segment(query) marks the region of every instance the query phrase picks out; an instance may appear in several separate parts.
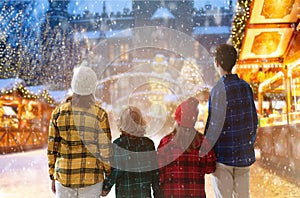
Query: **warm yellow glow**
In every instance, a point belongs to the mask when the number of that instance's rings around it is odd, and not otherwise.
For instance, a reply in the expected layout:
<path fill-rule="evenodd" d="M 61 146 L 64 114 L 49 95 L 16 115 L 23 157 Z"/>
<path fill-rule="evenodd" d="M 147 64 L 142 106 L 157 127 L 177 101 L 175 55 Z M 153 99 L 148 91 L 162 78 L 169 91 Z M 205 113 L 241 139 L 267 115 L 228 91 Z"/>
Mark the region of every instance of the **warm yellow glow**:
<path fill-rule="evenodd" d="M 259 85 L 258 92 L 261 93 L 267 90 L 268 90 L 268 88 L 270 85 L 278 80 L 283 78 L 284 77 L 284 73 L 280 71 L 281 72 L 279 72 L 272 77 L 266 80 Z"/>
<path fill-rule="evenodd" d="M 271 28 L 273 29 L 268 29 L 267 33 L 265 29 L 248 29 L 247 34 L 247 35 L 244 42 L 243 48 L 240 55 L 240 59 L 256 58 L 260 58 L 281 57 L 284 53 L 284 51 L 288 45 L 294 30 L 293 28 Z M 264 50 L 268 50 L 265 53 Z M 276 48 L 276 50 L 273 49 Z"/>
<path fill-rule="evenodd" d="M 250 23 L 252 24 L 267 23 L 284 23 L 288 22 L 289 23 L 297 22 L 297 14 L 299 14 L 299 10 L 296 8 L 300 6 L 300 1 L 298 0 L 255 0 L 250 19 Z"/>
<path fill-rule="evenodd" d="M 259 35 L 255 36 L 251 52 L 257 55 L 268 55 L 273 53 L 276 52 L 279 45 L 281 39 L 281 35 L 277 32 L 261 32 Z"/>
<path fill-rule="evenodd" d="M 263 6 L 262 12 L 261 15 L 268 19 L 269 18 L 282 18 L 287 15 L 290 15 L 291 12 L 294 4 L 295 0 L 265 0 Z"/>

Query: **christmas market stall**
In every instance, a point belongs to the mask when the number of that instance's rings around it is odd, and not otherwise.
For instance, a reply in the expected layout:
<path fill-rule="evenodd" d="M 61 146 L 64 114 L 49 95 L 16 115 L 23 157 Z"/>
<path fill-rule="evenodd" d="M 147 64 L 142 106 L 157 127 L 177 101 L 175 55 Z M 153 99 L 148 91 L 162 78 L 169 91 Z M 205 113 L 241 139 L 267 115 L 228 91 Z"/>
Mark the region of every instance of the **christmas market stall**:
<path fill-rule="evenodd" d="M 300 0 L 291 1 L 289 0 L 278 1 L 266 0 L 261 1 L 257 0 L 247 1 L 239 0 L 237 12 L 233 22 L 231 41 L 239 51 L 238 63 L 236 67 L 236 71 L 242 78 L 250 83 L 254 90 L 255 97 L 259 116 L 259 126 L 256 145 L 261 151 L 261 158 L 265 165 L 275 167 L 291 175 L 299 175 L 300 171 L 300 36 L 299 31 L 300 27 L 299 23 L 300 13 Z"/>
<path fill-rule="evenodd" d="M 48 127 L 51 113 L 53 109 L 54 105 L 52 98 L 47 91 L 38 86 L 39 87 L 26 87 L 24 82 L 20 79 L 0 79 L 1 83 L 0 96 L 0 153 L 2 154 L 27 150 L 31 149 L 44 147 L 47 143 L 48 131 Z"/>

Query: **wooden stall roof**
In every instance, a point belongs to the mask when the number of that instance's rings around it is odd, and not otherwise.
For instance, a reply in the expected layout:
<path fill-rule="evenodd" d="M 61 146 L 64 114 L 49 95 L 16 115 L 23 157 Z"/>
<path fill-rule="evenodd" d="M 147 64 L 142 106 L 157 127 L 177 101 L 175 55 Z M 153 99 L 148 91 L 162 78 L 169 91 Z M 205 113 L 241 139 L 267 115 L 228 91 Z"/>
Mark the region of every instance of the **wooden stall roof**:
<path fill-rule="evenodd" d="M 39 100 L 49 104 L 53 104 L 55 102 L 52 97 L 44 86 L 26 86 L 25 81 L 19 78 L 9 78 L 5 79 L 0 79 L 0 97 L 6 95 L 12 94 L 15 93 L 19 97 L 30 99 L 39 99 Z"/>
<path fill-rule="evenodd" d="M 262 64 L 266 63 L 269 64 L 288 65 L 300 59 L 300 27 L 299 23 L 300 19 L 300 0 L 252 0 L 250 7 L 248 20 L 246 21 L 243 38 L 241 43 L 238 62 L 238 66 L 258 64 Z"/>

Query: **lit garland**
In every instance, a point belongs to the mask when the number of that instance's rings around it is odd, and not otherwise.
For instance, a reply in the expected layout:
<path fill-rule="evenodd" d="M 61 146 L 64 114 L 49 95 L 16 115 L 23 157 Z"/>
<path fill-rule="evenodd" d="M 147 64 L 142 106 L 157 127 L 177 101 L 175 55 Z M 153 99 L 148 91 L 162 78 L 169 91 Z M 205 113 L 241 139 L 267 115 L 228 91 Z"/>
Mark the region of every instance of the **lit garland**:
<path fill-rule="evenodd" d="M 15 92 L 19 94 L 23 97 L 29 99 L 40 99 L 40 100 L 50 104 L 53 104 L 54 102 L 53 97 L 50 95 L 49 94 L 47 90 L 43 90 L 41 94 L 36 94 L 27 89 L 23 84 L 18 84 L 20 85 L 15 84 L 15 85 L 8 89 L 4 89 L 0 91 L 0 96 L 4 95 L 8 95 L 13 93 Z"/>
<path fill-rule="evenodd" d="M 237 3 L 236 10 L 236 14 L 235 14 L 232 26 L 231 35 L 231 39 L 233 46 L 238 50 L 236 51 L 240 51 L 245 30 L 247 22 L 250 16 L 250 8 L 252 0 L 238 0 Z"/>
<path fill-rule="evenodd" d="M 11 93 L 15 92 L 19 93 L 22 97 L 26 98 L 30 98 L 34 99 L 38 98 L 38 96 L 27 89 L 23 84 L 18 84 L 20 85 L 11 86 L 13 87 L 9 89 L 5 89 L 1 90 L 0 95 L 4 95 L 13 94 Z"/>
<path fill-rule="evenodd" d="M 54 101 L 51 95 L 48 94 L 50 93 L 46 90 L 43 90 L 42 94 L 39 95 L 39 99 L 40 98 L 46 101 L 47 103 L 52 104 L 54 103 Z"/>

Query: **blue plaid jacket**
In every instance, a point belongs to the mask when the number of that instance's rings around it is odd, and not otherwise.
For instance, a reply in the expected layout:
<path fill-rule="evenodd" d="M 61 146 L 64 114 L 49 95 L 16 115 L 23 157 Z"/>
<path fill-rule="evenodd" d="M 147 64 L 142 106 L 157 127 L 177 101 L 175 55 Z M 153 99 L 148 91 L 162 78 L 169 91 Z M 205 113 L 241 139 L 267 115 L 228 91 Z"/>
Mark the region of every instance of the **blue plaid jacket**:
<path fill-rule="evenodd" d="M 217 162 L 225 164 L 225 165 L 241 167 L 249 166 L 255 162 L 254 143 L 256 139 L 256 132 L 258 124 L 257 112 L 255 107 L 252 89 L 248 83 L 241 79 L 235 74 L 227 74 L 220 79 L 212 90 L 209 99 L 209 112 L 206 126 L 205 133 L 211 145 L 214 145 L 214 150 L 217 158 Z"/>

